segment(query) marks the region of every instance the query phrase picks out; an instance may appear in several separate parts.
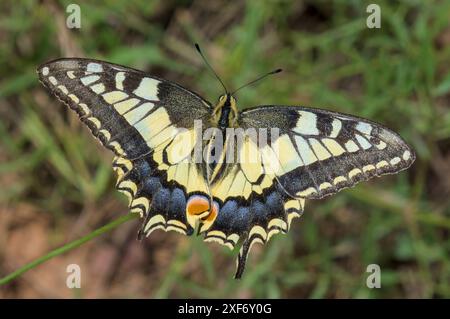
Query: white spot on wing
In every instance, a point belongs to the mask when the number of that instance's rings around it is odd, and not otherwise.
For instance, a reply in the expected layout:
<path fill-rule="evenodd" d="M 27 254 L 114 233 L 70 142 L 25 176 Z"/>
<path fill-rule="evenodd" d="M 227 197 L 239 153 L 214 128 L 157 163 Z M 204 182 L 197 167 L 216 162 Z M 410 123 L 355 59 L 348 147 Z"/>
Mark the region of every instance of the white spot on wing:
<path fill-rule="evenodd" d="M 153 100 L 158 101 L 158 96 L 157 98 L 158 90 L 158 85 L 160 82 L 154 79 L 150 78 L 143 78 L 140 83 L 137 89 L 134 90 L 133 93 L 142 98 L 149 100 Z"/>
<path fill-rule="evenodd" d="M 45 76 L 47 76 L 49 73 L 49 68 L 48 67 L 44 67 L 42 70 L 42 74 Z"/>
<path fill-rule="evenodd" d="M 319 188 L 320 190 L 324 190 L 332 187 L 332 186 L 329 182 L 325 182 L 321 184 L 320 184 Z"/>
<path fill-rule="evenodd" d="M 297 193 L 296 195 L 300 197 L 306 197 L 315 193 L 317 193 L 317 191 L 314 187 L 310 187 L 306 189 Z"/>
<path fill-rule="evenodd" d="M 345 153 L 345 149 L 343 149 L 341 145 L 333 139 L 328 138 L 324 138 L 323 140 L 322 138 L 322 142 L 330 152 L 332 155 L 337 156 L 341 155 L 341 154 Z"/>
<path fill-rule="evenodd" d="M 108 103 L 111 104 L 121 101 L 127 98 L 128 96 L 127 94 L 121 91 L 112 91 L 102 95 L 104 100 Z"/>
<path fill-rule="evenodd" d="M 368 135 L 370 135 L 372 130 L 372 126 L 369 124 L 362 122 L 360 122 L 356 125 L 356 129 L 362 133 Z"/>
<path fill-rule="evenodd" d="M 391 159 L 390 163 L 391 165 L 395 165 L 401 162 L 401 159 L 398 157 L 394 157 L 396 158 Z"/>
<path fill-rule="evenodd" d="M 376 164 L 376 168 L 380 169 L 381 168 L 386 167 L 384 166 L 389 166 L 389 163 L 387 161 L 383 160 Z"/>
<path fill-rule="evenodd" d="M 74 71 L 69 71 L 66 73 L 67 75 L 70 79 L 74 79 L 75 77 Z"/>
<path fill-rule="evenodd" d="M 363 173 L 362 172 L 359 168 L 355 168 L 349 172 L 348 175 L 350 179 L 351 179 L 356 176 Z"/>
<path fill-rule="evenodd" d="M 123 82 L 125 79 L 125 73 L 123 72 L 118 72 L 115 77 L 116 88 L 119 90 L 123 90 Z"/>
<path fill-rule="evenodd" d="M 128 111 L 135 106 L 141 101 L 135 98 L 132 98 L 127 100 L 114 104 L 114 107 L 118 113 L 119 112 L 122 115 L 126 112 Z"/>
<path fill-rule="evenodd" d="M 124 113 L 125 118 L 129 124 L 134 125 L 139 122 L 145 117 L 146 117 L 151 110 L 152 110 L 154 105 L 151 103 L 145 103 L 135 108 L 128 112 Z M 150 129 L 150 127 L 145 126 L 146 129 Z M 155 125 L 157 124 L 159 123 L 155 123 Z M 164 111 L 163 109 L 160 110 Z"/>
<path fill-rule="evenodd" d="M 346 148 L 348 152 L 355 152 L 359 150 L 359 148 L 354 141 L 350 140 L 345 143 L 345 148 Z"/>
<path fill-rule="evenodd" d="M 385 148 L 386 148 L 387 144 L 383 141 L 379 140 L 381 141 L 377 144 L 376 145 L 377 149 L 382 150 Z"/>
<path fill-rule="evenodd" d="M 299 111 L 299 119 L 297 120 L 296 127 L 292 130 L 295 132 L 306 135 L 318 135 L 319 131 L 317 127 L 317 117 L 315 113 L 304 111 Z"/>
<path fill-rule="evenodd" d="M 69 94 L 68 97 L 71 98 L 74 103 L 78 104 L 79 102 L 79 100 L 77 96 L 73 94 Z"/>
<path fill-rule="evenodd" d="M 318 160 L 309 145 L 304 138 L 299 136 L 295 136 L 294 138 L 300 155 L 305 165 L 308 165 L 317 161 Z"/>
<path fill-rule="evenodd" d="M 101 123 L 97 118 L 93 117 L 89 117 L 86 119 L 95 125 L 97 129 L 100 129 L 101 127 Z"/>
<path fill-rule="evenodd" d="M 403 154 L 403 160 L 408 161 L 410 159 L 411 155 L 412 154 L 408 151 L 405 151 Z"/>
<path fill-rule="evenodd" d="M 67 88 L 63 85 L 59 85 L 58 88 L 59 89 L 65 94 L 66 94 L 67 96 L 68 92 Z"/>
<path fill-rule="evenodd" d="M 102 129 L 98 132 L 103 135 L 107 142 L 108 141 L 109 141 L 111 137 L 111 135 L 107 130 L 103 129 Z"/>
<path fill-rule="evenodd" d="M 333 180 L 333 184 L 336 185 L 340 183 L 343 183 L 347 181 L 347 179 L 343 176 L 338 176 Z"/>
<path fill-rule="evenodd" d="M 98 94 L 100 94 L 104 92 L 105 90 L 105 86 L 101 83 L 93 85 L 89 88 L 91 88 L 91 90 Z"/>
<path fill-rule="evenodd" d="M 337 119 L 333 119 L 332 126 L 332 130 L 330 136 L 332 138 L 336 138 L 338 135 L 342 127 L 342 123 L 341 121 Z"/>
<path fill-rule="evenodd" d="M 372 146 L 367 139 L 366 139 L 360 135 L 358 134 L 356 134 L 356 139 L 363 149 L 366 150 L 368 149 Z"/>
<path fill-rule="evenodd" d="M 84 114 L 85 115 L 89 115 L 90 113 L 90 111 L 86 104 L 82 103 L 79 104 L 79 105 Z"/>
<path fill-rule="evenodd" d="M 319 160 L 324 160 L 332 156 L 326 149 L 325 147 L 321 145 L 319 141 L 313 138 L 310 138 L 309 141 L 312 148 Z"/>
<path fill-rule="evenodd" d="M 58 83 L 55 77 L 51 76 L 49 78 L 50 83 L 54 85 L 58 85 L 56 84 Z"/>
<path fill-rule="evenodd" d="M 103 72 L 103 68 L 101 64 L 92 62 L 90 63 L 88 63 L 87 68 L 86 68 L 88 72 L 92 72 L 96 73 Z"/>
<path fill-rule="evenodd" d="M 95 82 L 100 79 L 100 76 L 96 75 L 92 75 L 84 77 L 81 80 L 82 83 L 86 86 L 90 84 Z"/>

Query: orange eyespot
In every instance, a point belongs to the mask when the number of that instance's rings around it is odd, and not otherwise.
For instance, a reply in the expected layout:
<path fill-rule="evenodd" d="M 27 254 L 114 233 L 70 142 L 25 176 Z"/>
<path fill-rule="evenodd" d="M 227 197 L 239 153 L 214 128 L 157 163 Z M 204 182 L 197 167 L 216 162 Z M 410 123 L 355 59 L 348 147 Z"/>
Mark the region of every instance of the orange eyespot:
<path fill-rule="evenodd" d="M 199 196 L 192 196 L 189 200 L 187 204 L 186 209 L 188 214 L 196 216 L 201 214 L 209 210 L 209 201 L 205 197 Z"/>
<path fill-rule="evenodd" d="M 211 208 L 209 199 L 203 196 L 195 195 L 188 199 L 186 207 L 186 216 L 187 220 L 192 227 L 195 228 L 199 220 L 202 224 L 201 231 L 208 229 L 213 223 L 217 217 L 219 208 L 217 203 L 214 201 Z"/>

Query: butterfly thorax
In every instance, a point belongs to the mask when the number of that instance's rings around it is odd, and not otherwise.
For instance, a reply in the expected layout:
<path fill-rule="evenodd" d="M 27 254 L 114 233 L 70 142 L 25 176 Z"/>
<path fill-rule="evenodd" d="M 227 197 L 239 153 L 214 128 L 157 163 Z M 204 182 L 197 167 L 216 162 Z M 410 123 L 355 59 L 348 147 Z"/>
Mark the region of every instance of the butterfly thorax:
<path fill-rule="evenodd" d="M 228 165 L 224 161 L 225 151 L 227 147 L 228 136 L 226 132 L 228 128 L 235 128 L 237 125 L 238 113 L 236 105 L 236 99 L 230 94 L 228 93 L 220 96 L 219 101 L 214 108 L 212 116 L 212 125 L 218 129 L 218 130 L 213 133 L 210 139 L 206 141 L 207 157 L 206 161 L 208 166 L 208 171 L 207 178 L 208 182 L 212 183 L 219 173 L 225 171 Z M 217 134 L 221 134 L 221 138 L 217 139 Z"/>
<path fill-rule="evenodd" d="M 215 107 L 213 113 L 213 124 L 221 129 L 224 129 L 228 127 L 235 127 L 237 122 L 238 113 L 236 105 L 236 99 L 232 95 L 227 93 L 227 94 L 221 96 L 218 103 Z"/>

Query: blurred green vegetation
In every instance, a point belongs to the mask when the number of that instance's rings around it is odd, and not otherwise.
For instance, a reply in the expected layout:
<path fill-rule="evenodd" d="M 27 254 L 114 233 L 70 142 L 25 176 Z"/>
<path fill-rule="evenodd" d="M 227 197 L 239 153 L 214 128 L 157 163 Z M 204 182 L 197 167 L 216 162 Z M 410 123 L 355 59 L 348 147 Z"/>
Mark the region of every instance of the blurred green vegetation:
<path fill-rule="evenodd" d="M 238 102 L 241 108 L 265 104 L 307 105 L 362 116 L 386 125 L 399 133 L 417 151 L 417 161 L 410 169 L 397 175 L 374 180 L 319 201 L 307 201 L 304 217 L 294 221 L 289 235 L 276 235 L 267 246 L 251 254 L 243 281 L 232 280 L 235 252 L 204 243 L 200 239 L 156 232 L 146 242 L 157 240 L 177 244 L 160 248 L 169 250 L 167 268 L 159 269 L 142 264 L 130 270 L 119 270 L 113 281 L 116 286 L 127 285 L 127 272 L 141 272 L 152 288 L 125 297 L 212 297 L 365 298 L 450 297 L 450 110 L 450 1 L 377 1 L 381 8 L 381 29 L 368 29 L 366 7 L 371 1 L 160 1 L 101 1 L 81 3 L 81 30 L 70 30 L 65 27 L 65 9 L 72 1 L 2 1 L 0 5 L 0 178 L 2 185 L 0 200 L 1 214 L 14 215 L 24 204 L 52 218 L 47 237 L 53 247 L 60 244 L 72 226 L 85 218 L 83 234 L 127 212 L 125 199 L 115 191 L 110 153 L 102 148 L 78 122 L 76 115 L 67 110 L 38 83 L 35 69 L 40 63 L 63 56 L 83 56 L 131 66 L 180 83 L 214 102 L 221 92 L 220 84 L 214 80 L 193 48 L 193 43 L 199 42 L 210 61 L 229 87 L 236 87 L 262 73 L 280 67 L 285 71 L 239 93 Z M 365 284 L 368 264 L 379 264 L 382 272 L 382 289 L 368 289 Z M 3 287 L 6 296 L 21 297 L 21 288 L 28 282 L 20 282 L 13 287 Z M 0 274 L 4 275 L 12 270 L 0 248 Z M 150 251 L 144 243 L 139 246 L 152 258 L 156 245 Z M 73 296 L 83 297 L 83 290 Z M 100 238 L 90 248 L 100 244 Z M 109 297 L 106 293 L 95 297 Z M 137 232 L 137 223 L 131 231 Z"/>

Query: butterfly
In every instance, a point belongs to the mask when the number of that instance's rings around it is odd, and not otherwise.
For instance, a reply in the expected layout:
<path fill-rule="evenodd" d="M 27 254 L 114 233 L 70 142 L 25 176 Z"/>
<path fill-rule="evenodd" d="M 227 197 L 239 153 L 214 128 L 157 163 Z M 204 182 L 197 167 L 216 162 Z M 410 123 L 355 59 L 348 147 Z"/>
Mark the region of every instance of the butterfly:
<path fill-rule="evenodd" d="M 288 232 L 292 219 L 302 216 L 306 199 L 318 199 L 376 176 L 396 173 L 409 167 L 415 160 L 415 153 L 396 133 L 381 125 L 359 117 L 320 109 L 296 106 L 265 105 L 238 111 L 236 96 L 226 91 L 214 105 L 199 95 L 173 82 L 127 67 L 94 59 L 62 58 L 41 65 L 38 69 L 39 79 L 55 96 L 77 113 L 81 120 L 98 140 L 115 154 L 112 166 L 117 176 L 116 188 L 128 197 L 130 212 L 139 214 L 144 220 L 138 235 L 140 239 L 159 229 L 190 235 L 196 233 L 208 241 L 217 242 L 232 249 L 240 245 L 235 279 L 242 276 L 249 251 L 254 243 L 266 243 L 275 234 Z"/>

